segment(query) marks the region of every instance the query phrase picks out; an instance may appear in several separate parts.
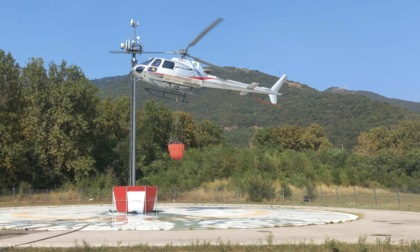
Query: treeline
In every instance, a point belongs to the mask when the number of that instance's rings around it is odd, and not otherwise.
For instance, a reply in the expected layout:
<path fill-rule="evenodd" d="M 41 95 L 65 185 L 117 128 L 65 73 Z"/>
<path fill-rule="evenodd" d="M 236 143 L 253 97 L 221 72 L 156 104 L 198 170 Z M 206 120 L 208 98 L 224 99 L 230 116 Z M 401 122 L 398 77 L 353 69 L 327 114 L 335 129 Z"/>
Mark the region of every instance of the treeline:
<path fill-rule="evenodd" d="M 279 185 L 287 191 L 290 185 L 300 188 L 315 189 L 317 185 L 337 186 L 350 186 L 398 188 L 399 191 L 420 193 L 420 126 L 420 122 L 406 121 L 394 128 L 387 128 L 388 137 L 402 134 L 406 137 L 399 137 L 400 143 L 407 141 L 406 149 L 396 148 L 383 144 L 381 135 L 377 138 L 376 132 L 383 127 L 373 129 L 358 136 L 360 142 L 353 152 L 348 152 L 343 149 L 332 147 L 326 137 L 324 130 L 319 126 L 314 124 L 305 128 L 297 126 L 288 125 L 257 130 L 251 141 L 251 147 L 244 148 L 222 145 L 197 149 L 188 149 L 184 158 L 181 162 L 175 162 L 168 159 L 157 160 L 144 168 L 144 175 L 141 179 L 141 183 L 158 185 L 164 188 L 176 188 L 182 190 L 190 190 L 208 182 L 216 180 L 229 181 L 222 186 L 240 189 L 259 199 L 269 199 L 275 196 Z"/>
<path fill-rule="evenodd" d="M 11 54 L 0 50 L 0 189 L 15 187 L 22 183 L 35 188 L 54 188 L 68 182 L 77 182 L 87 177 L 105 173 L 114 174 L 116 183 L 125 183 L 127 176 L 129 141 L 130 100 L 125 96 L 114 99 L 99 99 L 96 87 L 90 83 L 80 68 L 73 65 L 69 66 L 64 60 L 60 65 L 51 62 L 46 69 L 41 58 L 34 58 L 22 69 L 15 61 Z M 210 121 L 204 120 L 196 124 L 189 114 L 182 112 L 174 112 L 151 101 L 144 105 L 137 117 L 139 121 L 137 144 L 139 168 L 163 158 L 166 154 L 167 144 L 171 137 L 176 136 L 173 125 L 176 121 L 182 129 L 182 139 L 188 147 L 197 148 L 224 142 L 221 128 Z"/>
<path fill-rule="evenodd" d="M 258 129 L 254 134 L 246 147 L 233 147 L 226 142 L 222 128 L 211 120 L 195 121 L 191 114 L 181 111 L 174 111 L 162 104 L 149 99 L 137 113 L 137 157 L 138 183 L 157 185 L 164 188 L 193 189 L 207 182 L 218 180 L 229 181 L 227 185 L 245 190 L 263 189 L 267 192 L 273 191 L 276 184 L 309 187 L 319 184 L 399 187 L 403 191 L 418 192 L 420 179 L 420 121 L 405 121 L 395 127 L 376 127 L 359 135 L 356 147 L 351 151 L 333 147 L 325 130 L 320 124 L 312 123 L 305 127 L 289 124 Z M 19 66 L 10 54 L 0 50 L 0 189 L 23 186 L 39 189 L 46 188 L 68 187 L 73 184 L 93 185 L 98 188 L 116 184 L 126 184 L 128 180 L 129 140 L 129 99 L 125 96 L 100 99 L 97 94 L 97 89 L 84 75 L 81 69 L 73 65 L 50 63 L 47 69 L 41 59 L 33 59 L 24 67 Z M 168 155 L 167 144 L 171 141 L 182 141 L 187 147 L 183 161 L 172 161 Z M 268 198 L 272 193 L 262 196 Z"/>
<path fill-rule="evenodd" d="M 113 110 L 106 105 L 106 101 L 101 102 L 96 95 L 96 88 L 92 86 L 79 68 L 75 66 L 68 66 L 65 61 L 58 65 L 51 63 L 47 70 L 42 59 L 32 59 L 25 67 L 20 68 L 11 55 L 0 51 L 0 132 L 1 136 L 0 147 L 0 185 L 4 188 L 15 186 L 21 182 L 26 182 L 41 188 L 55 186 L 66 180 L 76 180 L 84 176 L 88 176 L 95 171 L 103 171 L 108 164 L 109 160 L 101 159 L 102 149 L 109 152 L 110 147 L 103 147 L 103 143 L 107 141 L 111 143 L 120 140 L 124 131 L 120 124 L 112 125 L 106 118 Z M 116 113 L 113 117 L 123 117 L 125 109 Z M 124 104 L 113 102 L 115 106 Z"/>

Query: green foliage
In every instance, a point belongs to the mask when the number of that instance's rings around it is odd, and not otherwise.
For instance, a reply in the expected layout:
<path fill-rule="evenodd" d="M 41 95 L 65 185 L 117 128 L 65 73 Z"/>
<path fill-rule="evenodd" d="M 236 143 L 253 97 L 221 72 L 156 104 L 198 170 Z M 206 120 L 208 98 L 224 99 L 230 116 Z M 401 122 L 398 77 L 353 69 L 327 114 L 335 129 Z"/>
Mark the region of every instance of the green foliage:
<path fill-rule="evenodd" d="M 151 138 L 152 138 L 154 142 L 158 144 L 161 148 L 165 149 L 169 139 L 169 135 L 171 131 L 173 124 L 173 117 L 172 113 L 169 108 L 163 105 L 162 103 L 158 105 L 152 100 L 148 100 L 144 105 L 140 113 L 140 132 L 137 133 L 143 134 L 142 131 L 148 132 L 145 134 L 152 134 Z"/>
<path fill-rule="evenodd" d="M 92 198 L 99 196 L 98 193 L 105 192 L 112 192 L 113 186 L 116 186 L 120 184 L 120 182 L 115 174 L 110 169 L 101 174 L 96 174 L 88 177 L 84 177 L 80 179 L 75 183 L 67 183 L 69 182 L 63 184 L 62 189 L 69 191 L 74 191 L 79 192 L 83 195 L 86 195 Z"/>
<path fill-rule="evenodd" d="M 270 188 L 272 181 L 279 181 L 286 191 L 289 184 L 306 190 L 311 199 L 317 196 L 316 184 L 352 186 L 363 186 L 382 185 L 392 188 L 399 187 L 401 191 L 417 192 L 415 181 L 419 182 L 418 151 L 414 152 L 407 157 L 389 155 L 377 160 L 354 155 L 333 149 L 316 152 L 312 151 L 302 152 L 291 150 L 280 152 L 275 149 L 260 149 L 236 148 L 225 146 L 216 146 L 202 149 L 188 149 L 181 163 L 167 160 L 154 161 L 151 165 L 144 167 L 144 178 L 143 183 L 157 185 L 164 188 L 178 188 L 184 190 L 192 189 L 199 186 L 203 183 L 212 181 L 216 179 L 231 178 L 232 185 L 250 193 L 255 193 L 253 200 L 269 199 L 271 194 L 270 189 L 263 189 L 269 196 L 264 196 L 258 188 Z M 415 175 L 408 175 L 408 171 L 416 170 Z M 413 167 L 407 170 L 402 168 Z M 267 184 L 262 183 L 263 179 Z"/>
<path fill-rule="evenodd" d="M 31 159 L 29 165 L 44 172 L 36 171 L 36 178 L 34 182 L 40 186 L 53 185 L 58 180 L 77 180 L 94 172 L 95 166 L 92 144 L 95 140 L 93 132 L 99 99 L 95 96 L 96 88 L 89 83 L 80 69 L 75 66 L 68 66 L 64 61 L 60 66 L 50 63 L 48 74 L 41 59 L 33 59 L 23 70 L 22 81 L 26 84 L 24 91 L 27 103 L 24 112 L 25 116 L 23 120 L 23 133 L 28 150 L 28 155 Z"/>
<path fill-rule="evenodd" d="M 49 188 L 58 186 L 65 181 L 76 181 L 107 168 L 120 169 L 121 165 L 118 148 L 127 136 L 125 110 L 121 102 L 108 100 L 101 102 L 96 94 L 97 89 L 87 79 L 79 67 L 73 65 L 69 66 L 64 60 L 60 65 L 51 63 L 46 70 L 43 60 L 34 58 L 22 69 L 16 64 L 10 54 L 6 55 L 0 50 L 0 68 L 2 72 L 1 88 L 0 117 L 0 175 L 1 187 L 17 186 L 18 181 L 24 181 L 36 188 Z"/>
<path fill-rule="evenodd" d="M 197 147 L 196 132 L 196 125 L 192 116 L 185 112 L 181 111 L 177 111 L 173 113 L 174 122 L 173 120 L 171 132 L 172 131 L 169 142 L 171 143 L 180 142 L 184 143 L 186 147 Z"/>
<path fill-rule="evenodd" d="M 316 124 L 311 124 L 306 128 L 300 127 L 296 125 L 285 125 L 272 128 L 266 128 L 257 130 L 252 139 L 252 143 L 254 147 L 266 146 L 271 147 L 275 147 L 281 150 L 286 149 L 296 150 L 298 151 L 308 149 L 317 150 L 330 147 L 331 145 L 328 140 L 327 136 L 323 128 Z"/>
<path fill-rule="evenodd" d="M 31 175 L 27 172 L 25 159 L 22 154 L 25 150 L 24 143 L 21 136 L 21 123 L 23 116 L 24 101 L 22 91 L 22 84 L 19 78 L 19 67 L 13 58 L 10 53 L 7 54 L 0 50 L 0 133 L 0 189 L 15 186 L 18 182 L 19 177 L 26 178 Z"/>
<path fill-rule="evenodd" d="M 208 120 L 203 120 L 198 123 L 196 132 L 197 146 L 200 147 L 215 145 L 225 144 L 225 140 L 223 136 L 223 131 L 220 126 L 219 126 L 212 122 Z"/>
<path fill-rule="evenodd" d="M 366 132 L 361 133 L 358 138 L 358 144 L 355 148 L 355 152 L 362 155 L 373 156 L 378 155 L 382 151 L 391 151 L 395 153 L 400 153 L 414 149 L 420 148 L 420 121 L 402 121 L 400 124 L 393 128 L 389 128 L 382 126 L 373 128 Z"/>
<path fill-rule="evenodd" d="M 139 149 L 139 158 L 141 166 L 146 166 L 157 160 L 163 159 L 166 155 L 167 151 L 167 144 L 174 141 L 183 142 L 188 147 L 198 147 L 203 148 L 207 146 L 215 146 L 224 144 L 225 142 L 222 129 L 217 125 L 210 121 L 206 120 L 200 122 L 196 125 L 191 115 L 184 112 L 171 112 L 168 107 L 161 104 L 159 106 L 151 100 L 146 103 L 141 112 L 140 119 L 140 126 L 138 132 L 138 136 L 137 145 Z"/>
<path fill-rule="evenodd" d="M 98 114 L 94 121 L 94 144 L 92 153 L 95 160 L 95 166 L 97 171 L 102 172 L 106 169 L 112 169 L 123 178 L 127 178 L 128 154 L 128 137 L 130 128 L 129 124 L 130 118 L 129 101 L 128 97 L 120 97 L 113 100 L 109 98 L 106 98 L 100 101 L 98 105 Z"/>
<path fill-rule="evenodd" d="M 237 127 L 229 128 L 231 127 L 226 127 L 224 130 L 224 135 L 227 144 L 240 147 L 246 147 L 250 145 L 250 140 L 255 133 L 255 129 L 242 127 L 241 128 Z"/>
<path fill-rule="evenodd" d="M 271 180 L 266 178 L 263 178 L 261 174 L 256 174 L 251 172 L 251 173 L 246 174 L 245 178 L 246 182 L 246 188 L 245 188 L 248 194 L 249 199 L 253 202 L 261 202 L 264 200 L 270 200 L 275 198 L 276 192 L 275 194 L 275 189 Z"/>
<path fill-rule="evenodd" d="M 233 171 L 233 167 L 237 166 L 238 160 L 234 157 L 235 149 L 230 147 L 216 146 L 212 146 L 201 150 L 197 149 L 187 149 L 182 162 L 177 161 L 173 161 L 168 158 L 164 160 L 158 160 L 143 168 L 144 176 L 141 183 L 148 184 L 158 185 L 166 188 L 191 189 L 199 186 L 205 182 L 209 182 L 215 179 L 227 178 L 231 176 Z"/>

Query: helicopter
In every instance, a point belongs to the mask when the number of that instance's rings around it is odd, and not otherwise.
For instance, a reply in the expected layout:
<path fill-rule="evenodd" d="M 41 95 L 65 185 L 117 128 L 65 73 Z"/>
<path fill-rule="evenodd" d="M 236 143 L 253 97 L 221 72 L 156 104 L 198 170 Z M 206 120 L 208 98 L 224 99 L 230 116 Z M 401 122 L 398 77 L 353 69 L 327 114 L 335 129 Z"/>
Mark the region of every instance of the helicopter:
<path fill-rule="evenodd" d="M 164 92 L 152 89 L 145 89 L 156 91 L 150 94 L 156 95 L 157 92 L 164 98 L 166 94 L 182 94 L 185 99 L 186 92 L 191 92 L 195 88 L 209 88 L 239 91 L 239 95 L 246 95 L 249 93 L 268 94 L 271 104 L 277 104 L 277 96 L 282 94 L 278 92 L 282 86 L 287 80 L 287 75 L 283 74 L 271 88 L 264 87 L 260 87 L 259 83 L 253 82 L 249 84 L 227 79 L 223 79 L 210 74 L 208 69 L 203 68 L 203 64 L 209 66 L 215 66 L 215 65 L 188 54 L 188 49 L 196 44 L 211 30 L 224 19 L 218 18 L 197 36 L 186 48 L 171 52 L 143 52 L 142 47 L 138 41 L 127 41 L 121 44 L 121 48 L 125 50 L 125 53 L 132 53 L 135 58 L 135 53 L 160 54 L 167 54 L 180 55 L 180 57 L 176 57 L 169 59 L 158 57 L 150 58 L 145 62 L 138 64 L 134 64 L 131 70 L 131 74 L 136 78 L 150 84 L 163 88 Z M 136 46 L 137 50 L 131 50 L 132 46 Z M 165 90 L 172 90 L 168 92 Z"/>

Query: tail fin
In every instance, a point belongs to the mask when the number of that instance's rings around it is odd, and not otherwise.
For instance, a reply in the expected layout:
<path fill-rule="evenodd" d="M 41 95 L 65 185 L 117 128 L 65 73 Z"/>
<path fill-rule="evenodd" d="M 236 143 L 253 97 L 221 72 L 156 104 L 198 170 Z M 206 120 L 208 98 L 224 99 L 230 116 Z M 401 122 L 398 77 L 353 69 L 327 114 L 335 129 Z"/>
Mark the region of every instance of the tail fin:
<path fill-rule="evenodd" d="M 283 75 L 282 75 L 276 83 L 271 87 L 271 91 L 277 93 L 278 93 L 280 89 L 287 79 L 287 75 L 285 74 Z M 272 104 L 277 104 L 277 95 L 275 94 L 269 94 L 269 97 Z"/>

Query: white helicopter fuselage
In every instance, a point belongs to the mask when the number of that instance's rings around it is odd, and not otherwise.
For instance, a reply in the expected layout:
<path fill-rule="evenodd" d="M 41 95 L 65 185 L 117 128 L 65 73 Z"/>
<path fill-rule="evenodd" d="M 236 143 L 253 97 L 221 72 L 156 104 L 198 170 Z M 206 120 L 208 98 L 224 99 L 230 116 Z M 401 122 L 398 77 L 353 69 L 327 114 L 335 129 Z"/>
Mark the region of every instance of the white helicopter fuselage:
<path fill-rule="evenodd" d="M 250 92 L 255 93 L 268 94 L 270 99 L 271 103 L 276 104 L 278 95 L 282 95 L 278 92 L 286 79 L 286 75 L 284 75 L 274 84 L 272 88 L 258 87 L 258 83 L 254 82 L 250 84 L 229 80 L 222 79 L 212 75 L 207 74 L 204 70 L 201 63 L 199 62 L 183 58 L 174 58 L 170 59 L 160 58 L 153 58 L 148 61 L 140 64 L 133 67 L 132 72 L 135 77 L 153 85 L 156 85 L 163 88 L 169 88 L 181 91 L 190 90 L 194 88 L 199 88 L 203 87 L 239 91 L 241 95 L 245 95 Z"/>

